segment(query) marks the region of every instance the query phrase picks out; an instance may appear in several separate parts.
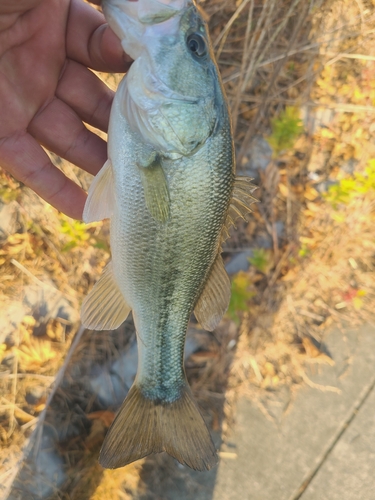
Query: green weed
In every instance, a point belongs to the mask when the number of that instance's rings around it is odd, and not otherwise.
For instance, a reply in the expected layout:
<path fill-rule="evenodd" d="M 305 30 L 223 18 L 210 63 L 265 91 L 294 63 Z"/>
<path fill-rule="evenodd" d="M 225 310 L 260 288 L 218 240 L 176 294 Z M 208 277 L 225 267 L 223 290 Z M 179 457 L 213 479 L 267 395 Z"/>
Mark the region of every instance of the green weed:
<path fill-rule="evenodd" d="M 85 246 L 90 237 L 89 233 L 87 231 L 87 224 L 76 220 L 64 219 L 61 220 L 61 225 L 60 229 L 61 233 L 66 236 L 67 241 L 62 247 L 61 251 L 68 251 L 78 246 Z"/>
<path fill-rule="evenodd" d="M 333 185 L 329 187 L 328 191 L 324 196 L 327 202 L 331 204 L 334 209 L 337 209 L 340 204 L 348 204 L 354 199 L 375 190 L 375 159 L 373 159 L 368 162 L 364 172 L 355 172 L 353 176 L 340 180 L 338 184 Z"/>
<path fill-rule="evenodd" d="M 240 313 L 245 312 L 248 308 L 248 303 L 251 298 L 255 296 L 255 292 L 250 289 L 252 283 L 251 282 L 248 275 L 244 272 L 240 272 L 233 277 L 231 285 L 231 298 L 229 306 L 227 312 L 227 316 L 231 319 L 238 325 L 240 322 Z"/>
<path fill-rule="evenodd" d="M 109 252 L 109 248 L 108 245 L 104 239 L 100 239 L 96 234 L 92 234 L 90 228 L 101 226 L 101 222 L 86 224 L 80 221 L 73 220 L 63 215 L 60 221 L 60 232 L 65 236 L 66 242 L 61 249 L 64 252 L 69 251 L 76 247 L 84 247 L 90 245 L 94 246 L 96 248 Z"/>
<path fill-rule="evenodd" d="M 19 190 L 15 190 L 7 187 L 4 187 L 0 188 L 0 200 L 5 204 L 7 204 L 17 199 L 20 193 Z"/>
<path fill-rule="evenodd" d="M 309 256 L 311 252 L 311 250 L 306 246 L 308 245 L 303 244 L 300 248 L 298 252 L 299 257 L 304 258 Z"/>
<path fill-rule="evenodd" d="M 250 263 L 257 270 L 262 273 L 266 274 L 272 265 L 272 256 L 270 252 L 265 249 L 262 248 L 258 249 L 254 249 L 253 256 L 248 259 Z"/>
<path fill-rule="evenodd" d="M 272 133 L 267 139 L 274 152 L 274 156 L 276 156 L 285 150 L 291 149 L 299 135 L 303 132 L 303 127 L 302 122 L 299 117 L 300 113 L 298 108 L 293 106 L 287 106 L 279 115 L 271 120 L 271 125 Z"/>

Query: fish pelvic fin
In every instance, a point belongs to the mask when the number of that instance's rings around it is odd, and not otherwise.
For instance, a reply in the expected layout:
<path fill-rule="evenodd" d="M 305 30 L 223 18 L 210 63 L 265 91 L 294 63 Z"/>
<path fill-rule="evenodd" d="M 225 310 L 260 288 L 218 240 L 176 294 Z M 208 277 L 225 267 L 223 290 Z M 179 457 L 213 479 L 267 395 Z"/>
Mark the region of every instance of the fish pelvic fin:
<path fill-rule="evenodd" d="M 101 276 L 88 295 L 83 302 L 81 310 L 81 320 L 84 327 L 94 330 L 112 330 L 118 328 L 126 319 L 131 309 L 126 302 L 114 278 L 111 260 L 104 269 Z"/>
<path fill-rule="evenodd" d="M 206 330 L 210 331 L 214 330 L 225 313 L 229 305 L 231 293 L 231 285 L 230 280 L 226 271 L 224 265 L 221 255 L 218 254 L 212 266 L 204 288 L 195 306 L 194 313 L 198 321 Z"/>
<path fill-rule="evenodd" d="M 241 176 L 237 176 L 235 179 L 231 202 L 228 211 L 222 234 L 222 242 L 229 238 L 229 229 L 233 226 L 235 226 L 236 219 L 241 218 L 246 221 L 248 214 L 252 212 L 251 206 L 253 203 L 259 201 L 251 194 L 258 188 L 251 181 L 253 180 L 249 177 Z"/>
<path fill-rule="evenodd" d="M 191 394 L 190 388 L 186 385 L 181 392 L 180 398 L 170 403 L 152 400 L 144 396 L 139 386 L 135 383 L 129 392 L 107 434 L 100 453 L 99 462 L 104 468 L 114 469 L 124 466 L 150 454 L 165 451 L 183 464 L 200 471 L 208 470 L 217 464 L 218 457 L 208 429 Z"/>

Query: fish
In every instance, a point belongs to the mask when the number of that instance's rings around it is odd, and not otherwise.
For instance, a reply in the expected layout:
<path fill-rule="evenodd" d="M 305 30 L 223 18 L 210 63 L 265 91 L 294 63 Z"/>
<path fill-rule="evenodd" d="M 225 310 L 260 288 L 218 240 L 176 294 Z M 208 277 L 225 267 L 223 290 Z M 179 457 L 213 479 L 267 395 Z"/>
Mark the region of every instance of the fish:
<path fill-rule="evenodd" d="M 235 155 L 230 115 L 207 27 L 200 10 L 193 0 L 104 0 L 102 5 L 106 19 L 121 41 L 124 51 L 135 60 L 120 83 L 112 104 L 108 134 L 108 159 L 91 184 L 82 219 L 87 223 L 110 218 L 111 259 L 82 305 L 81 318 L 84 326 L 93 330 L 111 330 L 120 326 L 131 311 L 136 329 L 139 361 L 136 377 L 105 438 L 99 457 L 100 464 L 106 468 L 118 468 L 151 454 L 165 451 L 181 463 L 199 471 L 208 470 L 218 462 L 218 455 L 207 426 L 193 397 L 184 369 L 184 345 L 189 320 L 193 312 L 203 329 L 214 330 L 226 312 L 230 300 L 231 284 L 221 256 L 222 245 L 238 217 L 246 218 L 254 201 L 251 178 L 235 176 Z"/>

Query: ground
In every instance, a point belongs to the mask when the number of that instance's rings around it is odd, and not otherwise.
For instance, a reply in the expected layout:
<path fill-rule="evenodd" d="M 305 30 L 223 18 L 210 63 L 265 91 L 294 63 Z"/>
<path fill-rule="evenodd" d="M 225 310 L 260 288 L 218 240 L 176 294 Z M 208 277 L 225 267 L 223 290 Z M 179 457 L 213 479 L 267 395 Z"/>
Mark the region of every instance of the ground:
<path fill-rule="evenodd" d="M 183 488 L 188 498 L 210 498 L 220 485 L 229 480 L 224 473 L 236 459 L 246 459 L 247 448 L 231 448 L 231 440 L 243 423 L 244 415 L 269 431 L 287 423 L 290 414 L 308 389 L 326 399 L 327 408 L 338 394 L 334 376 L 338 356 L 325 338 L 335 326 L 337 346 L 349 327 L 355 335 L 359 326 L 373 321 L 375 248 L 374 230 L 375 158 L 372 121 L 375 109 L 375 59 L 373 51 L 374 4 L 341 0 L 317 2 L 263 0 L 259 5 L 252 1 L 205 0 L 201 5 L 205 9 L 233 116 L 239 173 L 255 177 L 257 203 L 247 223 L 241 221 L 223 249 L 226 265 L 232 279 L 232 300 L 228 313 L 215 332 L 207 333 L 192 319 L 186 348 L 186 365 L 190 384 L 221 451 L 221 466 L 204 480 L 180 467 L 167 455 L 154 456 L 118 471 L 103 471 L 96 463 L 98 450 L 108 427 L 136 372 L 136 349 L 132 322 L 107 335 L 79 330 L 79 305 L 109 259 L 108 228 L 104 222 L 87 226 L 61 215 L 4 172 L 0 172 L 1 222 L 0 263 L 0 301 L 3 313 L 0 318 L 0 484 L 14 484 L 9 499 L 25 497 L 25 489 L 36 498 L 96 499 L 155 498 L 179 498 Z M 63 160 L 53 157 L 56 164 L 87 188 L 91 179 Z M 75 349 L 52 393 L 50 388 L 77 331 Z M 260 449 L 251 426 L 243 433 L 250 454 Z M 16 464 L 29 437 L 33 460 Z M 272 442 L 264 459 L 281 475 L 280 462 L 272 461 Z M 264 488 L 249 498 L 282 499 Z M 33 433 L 40 414 L 47 424 L 42 434 Z M 305 441 L 300 439 L 288 452 L 298 454 Z M 302 421 L 312 408 L 307 404 L 296 418 Z M 103 75 L 113 87 L 120 77 Z M 263 485 L 260 475 L 250 475 L 254 484 Z M 295 473 L 293 485 L 304 475 Z M 306 500 L 315 497 L 306 490 Z M 320 369 L 327 377 L 315 376 Z"/>

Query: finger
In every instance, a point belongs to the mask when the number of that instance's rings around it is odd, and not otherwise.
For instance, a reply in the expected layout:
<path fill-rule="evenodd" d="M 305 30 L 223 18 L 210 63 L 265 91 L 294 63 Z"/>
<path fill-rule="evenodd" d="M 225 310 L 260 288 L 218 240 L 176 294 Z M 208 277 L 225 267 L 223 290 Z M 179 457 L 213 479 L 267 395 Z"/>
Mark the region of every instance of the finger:
<path fill-rule="evenodd" d="M 16 178 L 32 189 L 50 204 L 67 215 L 76 219 L 82 219 L 82 215 L 85 202 L 87 195 L 80 187 L 67 177 L 57 168 L 52 164 L 48 156 L 36 141 L 27 133 L 2 139 L 0 142 L 0 164 L 10 173 Z"/>
<path fill-rule="evenodd" d="M 88 69 L 75 61 L 68 60 L 63 74 L 59 82 L 56 92 L 56 96 L 76 112 L 83 121 L 105 132 L 107 131 L 111 106 L 114 94 L 105 84 L 104 82 Z"/>
<path fill-rule="evenodd" d="M 67 56 L 86 66 L 100 71 L 115 72 L 126 72 L 130 65 L 131 58 L 124 53 L 120 40 L 106 24 L 104 16 L 88 4 L 78 0 L 72 0 L 69 15 L 67 30 Z"/>
<path fill-rule="evenodd" d="M 33 118 L 28 128 L 28 132 L 41 144 L 58 155 L 94 175 L 99 171 L 107 159 L 107 146 L 105 141 L 86 128 L 76 113 L 66 104 L 56 98 L 51 103 L 44 108 L 40 113 Z"/>

